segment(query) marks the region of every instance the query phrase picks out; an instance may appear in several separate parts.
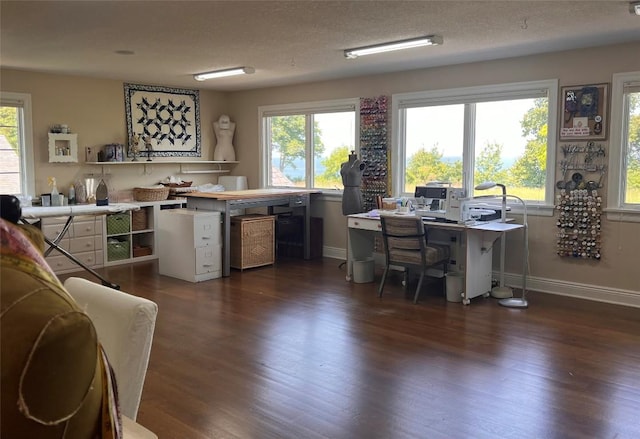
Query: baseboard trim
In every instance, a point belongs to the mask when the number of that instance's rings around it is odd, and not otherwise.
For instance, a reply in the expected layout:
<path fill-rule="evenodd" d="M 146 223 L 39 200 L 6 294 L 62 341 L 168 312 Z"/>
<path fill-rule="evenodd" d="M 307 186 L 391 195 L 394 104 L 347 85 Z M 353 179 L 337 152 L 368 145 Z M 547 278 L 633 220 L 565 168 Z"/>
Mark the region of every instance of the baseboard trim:
<path fill-rule="evenodd" d="M 527 279 L 527 291 L 540 292 L 565 296 L 613 304 L 635 307 L 640 308 L 640 291 L 627 290 L 595 285 L 577 283 L 573 282 L 529 276 Z M 346 260 L 346 249 L 324 246 L 323 249 L 323 257 Z M 505 285 L 520 289 L 522 285 L 522 274 L 505 273 Z M 499 278 L 499 272 L 493 272 L 494 278 Z"/>

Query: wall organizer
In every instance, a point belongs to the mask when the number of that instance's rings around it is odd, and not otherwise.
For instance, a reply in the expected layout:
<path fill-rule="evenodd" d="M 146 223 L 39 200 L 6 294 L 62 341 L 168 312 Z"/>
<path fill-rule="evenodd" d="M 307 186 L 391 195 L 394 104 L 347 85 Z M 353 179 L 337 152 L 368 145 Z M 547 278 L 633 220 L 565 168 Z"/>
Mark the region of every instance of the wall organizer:
<path fill-rule="evenodd" d="M 568 144 L 561 146 L 564 158 L 559 162 L 563 177 L 555 185 L 560 190 L 556 197 L 556 209 L 559 214 L 556 224 L 557 230 L 556 253 L 562 257 L 568 257 L 600 260 L 602 256 L 601 243 L 601 232 L 602 198 L 597 190 L 601 188 L 606 169 L 605 160 L 606 153 L 602 144 L 591 142 L 584 144 Z"/>
<path fill-rule="evenodd" d="M 195 90 L 124 83 L 124 90 L 128 138 L 133 139 L 137 134 L 144 143 L 150 142 L 152 150 L 144 151 L 144 155 L 148 154 L 152 156 L 169 157 L 180 156 L 201 157 L 200 113 L 199 108 L 199 91 Z M 129 156 L 133 157 L 132 151 L 129 151 Z"/>
<path fill-rule="evenodd" d="M 377 97 L 360 99 L 360 149 L 361 159 L 366 165 L 362 177 L 362 192 L 364 200 L 364 210 L 368 211 L 376 208 L 376 196 L 386 197 L 388 188 L 388 146 L 387 127 L 388 119 L 387 112 L 388 108 L 386 95 Z"/>

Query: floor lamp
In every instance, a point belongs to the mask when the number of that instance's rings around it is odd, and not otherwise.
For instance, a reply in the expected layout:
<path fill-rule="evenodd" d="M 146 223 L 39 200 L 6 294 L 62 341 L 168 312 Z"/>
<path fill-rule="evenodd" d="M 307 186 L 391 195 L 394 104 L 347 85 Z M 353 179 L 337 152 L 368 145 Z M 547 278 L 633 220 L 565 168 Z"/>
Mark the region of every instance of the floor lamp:
<path fill-rule="evenodd" d="M 527 212 L 526 203 L 520 197 L 506 193 L 506 189 L 505 185 L 492 182 L 485 182 L 475 187 L 476 190 L 486 190 L 497 186 L 502 188 L 502 195 L 493 195 L 474 197 L 475 198 L 502 198 L 502 205 L 501 218 L 502 222 L 506 222 L 506 197 L 514 198 L 520 201 L 523 206 L 524 245 L 523 255 L 522 286 L 522 298 L 506 297 L 499 300 L 499 304 L 506 307 L 519 308 L 527 308 L 528 304 L 526 297 L 526 281 L 528 265 L 528 233 Z M 504 234 L 502 235 L 501 250 L 500 285 L 496 295 L 507 294 L 510 289 L 504 286 L 504 272 L 505 250 Z"/>

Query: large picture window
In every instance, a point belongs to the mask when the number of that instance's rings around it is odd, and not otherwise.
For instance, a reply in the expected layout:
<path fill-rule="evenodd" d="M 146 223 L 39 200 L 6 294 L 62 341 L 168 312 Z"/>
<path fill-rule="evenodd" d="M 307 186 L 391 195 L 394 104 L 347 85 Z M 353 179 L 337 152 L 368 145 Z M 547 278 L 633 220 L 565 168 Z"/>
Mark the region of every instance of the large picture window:
<path fill-rule="evenodd" d="M 31 99 L 29 94 L 3 92 L 0 96 L 0 193 L 19 195 L 34 195 L 34 162 L 32 146 L 31 121 Z"/>
<path fill-rule="evenodd" d="M 341 191 L 343 187 L 340 174 L 340 165 L 348 159 L 349 152 L 357 149 L 358 120 L 356 116 L 359 104 L 357 100 L 334 101 L 259 107 L 261 123 L 261 181 L 263 187 L 290 187 Z"/>
<path fill-rule="evenodd" d="M 556 80 L 401 94 L 392 96 L 393 111 L 398 127 L 394 141 L 392 163 L 393 187 L 398 188 L 399 195 L 412 195 L 417 185 L 424 185 L 430 182 L 443 182 L 466 189 L 473 196 L 475 186 L 488 180 L 505 184 L 509 193 L 521 197 L 533 206 L 552 206 L 555 148 L 557 93 L 558 84 Z"/>
<path fill-rule="evenodd" d="M 630 213 L 640 213 L 640 72 L 613 74 L 612 91 L 610 161 L 610 173 L 608 199 L 608 212 L 620 211 Z M 634 216 L 636 220 L 640 220 L 639 216 Z"/>

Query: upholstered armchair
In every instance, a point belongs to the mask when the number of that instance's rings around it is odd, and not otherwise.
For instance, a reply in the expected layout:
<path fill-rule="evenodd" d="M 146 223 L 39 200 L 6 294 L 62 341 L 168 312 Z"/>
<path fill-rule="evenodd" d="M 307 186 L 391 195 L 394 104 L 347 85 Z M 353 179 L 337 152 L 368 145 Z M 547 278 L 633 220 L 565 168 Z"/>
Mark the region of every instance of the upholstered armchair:
<path fill-rule="evenodd" d="M 45 262 L 40 249 L 29 240 L 21 227 L 0 218 L 0 297 L 1 393 L 0 416 L 2 437 L 50 439 L 92 439 L 96 438 L 157 439 L 156 435 L 135 422 L 147 367 L 157 311 L 156 303 L 77 278 L 68 279 L 66 289 Z M 118 407 L 122 407 L 122 431 L 117 428 Z M 121 394 L 117 403 L 115 385 Z"/>

